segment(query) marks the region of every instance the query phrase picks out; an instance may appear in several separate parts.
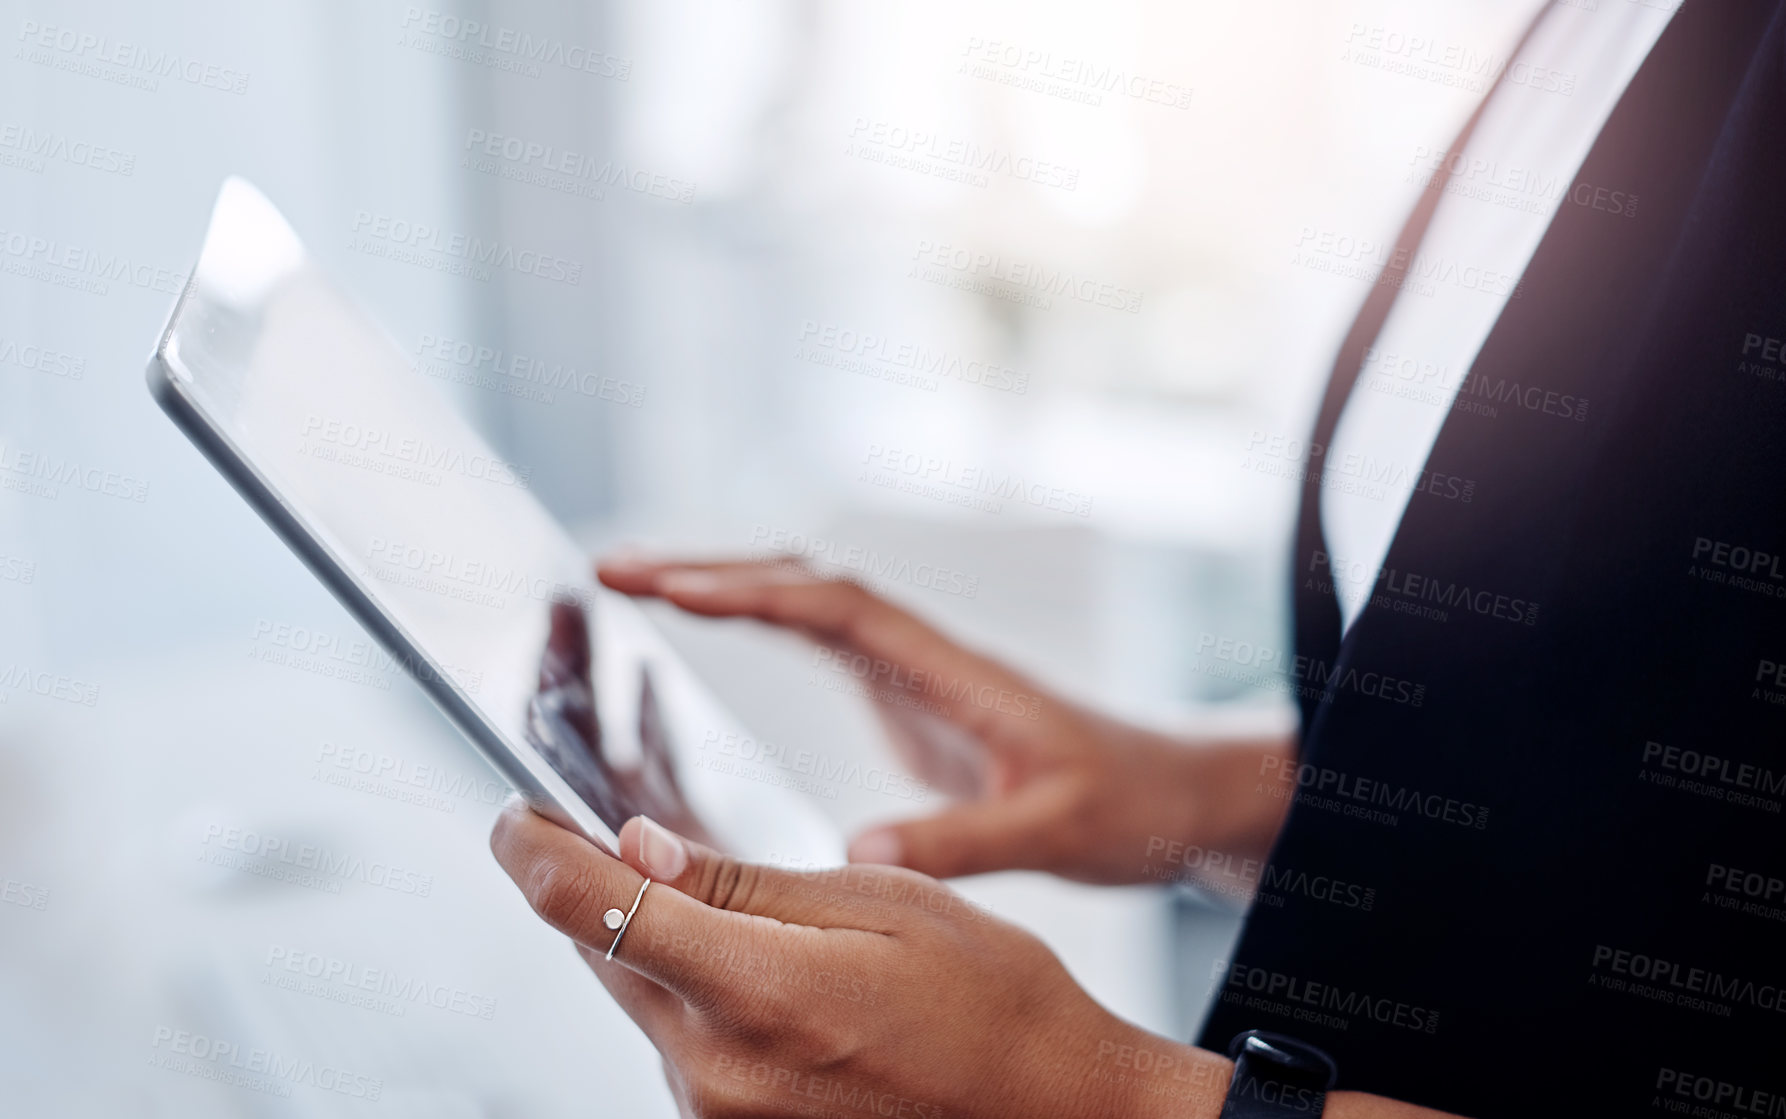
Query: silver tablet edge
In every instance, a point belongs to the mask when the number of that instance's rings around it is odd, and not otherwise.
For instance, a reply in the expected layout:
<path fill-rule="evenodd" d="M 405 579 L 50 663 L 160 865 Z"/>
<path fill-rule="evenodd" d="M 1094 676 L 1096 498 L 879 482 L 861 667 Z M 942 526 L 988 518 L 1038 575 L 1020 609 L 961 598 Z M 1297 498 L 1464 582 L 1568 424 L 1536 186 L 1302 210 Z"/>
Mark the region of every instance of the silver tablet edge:
<path fill-rule="evenodd" d="M 372 597 L 335 560 L 271 486 L 185 392 L 166 357 L 166 347 L 187 292 L 183 291 L 145 371 L 150 392 L 161 408 L 312 573 L 404 669 L 492 767 L 518 791 L 535 811 L 617 853 L 618 835 L 564 784 L 562 798 L 548 789 L 547 780 L 562 785 L 555 774 L 541 780 L 453 685 L 441 668 L 408 638 Z M 426 678 L 415 666 L 427 665 Z"/>

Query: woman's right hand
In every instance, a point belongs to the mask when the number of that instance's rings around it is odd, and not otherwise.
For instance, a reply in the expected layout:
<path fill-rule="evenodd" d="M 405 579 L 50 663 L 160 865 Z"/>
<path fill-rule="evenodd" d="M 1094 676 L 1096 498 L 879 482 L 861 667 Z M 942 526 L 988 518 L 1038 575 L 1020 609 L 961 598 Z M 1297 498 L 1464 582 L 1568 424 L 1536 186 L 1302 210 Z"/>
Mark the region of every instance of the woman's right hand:
<path fill-rule="evenodd" d="M 1111 884 L 1233 875 L 1242 861 L 1264 859 L 1288 805 L 1271 776 L 1281 773 L 1291 745 L 1282 736 L 1187 742 L 1119 722 L 1066 701 L 996 661 L 967 650 L 920 619 L 850 581 L 823 578 L 795 564 L 743 562 L 696 563 L 639 559 L 631 555 L 604 560 L 597 569 L 604 584 L 625 594 L 658 596 L 689 612 L 714 617 L 749 617 L 804 633 L 824 647 L 816 658 L 818 672 L 836 672 L 840 683 L 868 688 L 917 776 L 963 798 L 933 816 L 876 827 L 856 838 L 849 850 L 853 862 L 900 865 L 938 878 L 1011 869 L 1041 870 L 1084 882 Z"/>

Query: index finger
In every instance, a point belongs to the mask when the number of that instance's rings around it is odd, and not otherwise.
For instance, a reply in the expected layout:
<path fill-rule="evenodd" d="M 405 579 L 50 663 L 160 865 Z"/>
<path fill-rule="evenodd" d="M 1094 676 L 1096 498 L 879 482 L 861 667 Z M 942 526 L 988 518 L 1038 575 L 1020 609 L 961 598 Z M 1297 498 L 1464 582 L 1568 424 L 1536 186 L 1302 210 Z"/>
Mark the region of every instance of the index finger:
<path fill-rule="evenodd" d="M 1039 706 L 1036 688 L 1011 670 L 964 647 L 904 609 L 848 580 L 823 578 L 795 565 L 736 562 L 672 563 L 629 559 L 603 564 L 598 571 L 605 584 L 628 593 L 658 595 L 691 612 L 716 617 L 749 617 L 800 631 L 844 654 L 821 664 L 866 686 L 880 702 L 933 711 L 992 741 L 1001 718 L 1034 718 Z"/>

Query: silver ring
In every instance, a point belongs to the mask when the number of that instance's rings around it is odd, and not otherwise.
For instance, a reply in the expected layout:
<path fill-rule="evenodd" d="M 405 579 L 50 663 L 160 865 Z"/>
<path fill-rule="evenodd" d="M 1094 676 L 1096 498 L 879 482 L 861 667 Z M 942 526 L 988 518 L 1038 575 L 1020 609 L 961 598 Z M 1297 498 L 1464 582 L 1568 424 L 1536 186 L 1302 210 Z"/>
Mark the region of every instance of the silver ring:
<path fill-rule="evenodd" d="M 617 948 L 641 902 L 646 890 L 651 883 L 651 879 L 645 878 L 642 883 L 630 910 L 623 914 L 618 908 L 611 908 L 603 915 L 603 923 L 607 928 L 618 931 L 606 954 L 606 959 L 611 961 Z"/>

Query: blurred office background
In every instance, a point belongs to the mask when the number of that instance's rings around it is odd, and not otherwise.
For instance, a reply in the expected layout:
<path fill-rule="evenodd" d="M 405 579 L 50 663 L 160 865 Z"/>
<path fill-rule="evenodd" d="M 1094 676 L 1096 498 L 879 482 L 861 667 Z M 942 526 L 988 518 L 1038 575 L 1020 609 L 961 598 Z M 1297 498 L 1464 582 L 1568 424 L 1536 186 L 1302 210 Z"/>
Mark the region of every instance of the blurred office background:
<path fill-rule="evenodd" d="M 484 849 L 496 798 L 479 761 L 401 676 L 343 679 L 263 659 L 278 625 L 359 641 L 356 627 L 155 408 L 141 376 L 226 174 L 244 174 L 273 198 L 329 269 L 412 357 L 419 391 L 448 391 L 594 551 L 625 541 L 712 553 L 804 552 L 839 571 L 872 552 L 885 593 L 1077 697 L 1164 725 L 1288 717 L 1281 688 L 1223 678 L 1197 655 L 1203 634 L 1284 647 L 1294 458 L 1258 459 L 1260 441 L 1302 437 L 1341 331 L 1368 288 L 1298 257 L 1312 233 L 1387 241 L 1417 193 L 1416 152 L 1444 147 L 1477 93 L 1358 57 L 1371 28 L 1501 50 L 1532 5 L 1463 0 L 1052 3 L 837 0 L 508 2 L 3 0 L 0 20 L 0 436 L 6 460 L 73 462 L 131 484 L 41 488 L 9 465 L 0 506 L 0 1069 L 11 1115 L 672 1115 L 656 1059 L 559 937 L 535 921 Z M 1235 914 L 1167 889 L 1097 890 L 1015 874 L 963 882 L 966 893 L 1047 938 L 1089 989 L 1122 1014 L 1181 1039 L 1195 1030 Z M 808 686 L 800 646 L 755 629 L 664 620 L 672 637 L 765 739 L 880 760 L 875 722 L 852 700 Z M 387 861 L 429 878 L 427 898 L 352 883 L 314 890 L 215 865 L 218 831 L 234 828 Z M 308 1086 L 267 1092 L 157 1065 L 176 1031 L 348 1070 L 380 1085 L 378 1102 Z M 903 493 L 898 454 L 1022 477 L 1060 500 L 962 505 L 958 488 Z M 422 980 L 450 1005 L 354 1005 L 342 983 L 282 984 L 317 959 Z M 463 776 L 450 796 L 412 803 L 392 781 L 344 788 L 334 779 L 376 759 Z M 554 257 L 577 283 L 501 268 L 453 270 L 454 234 Z M 827 804 L 844 827 L 923 808 L 852 785 Z M 1024 286 L 1040 269 L 1084 282 L 1052 296 Z M 580 376 L 549 391 L 513 371 L 568 369 Z M 72 260 L 126 261 L 99 280 Z"/>

